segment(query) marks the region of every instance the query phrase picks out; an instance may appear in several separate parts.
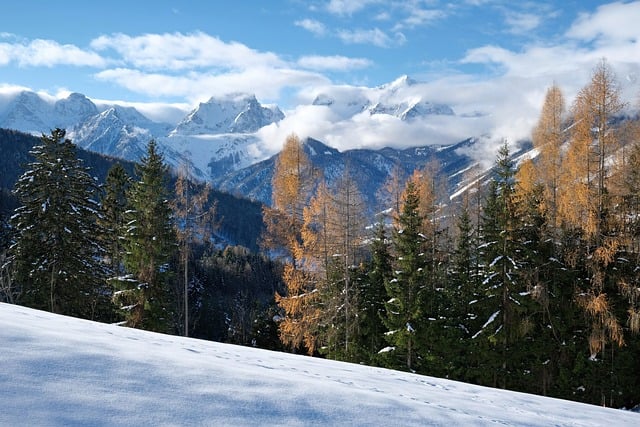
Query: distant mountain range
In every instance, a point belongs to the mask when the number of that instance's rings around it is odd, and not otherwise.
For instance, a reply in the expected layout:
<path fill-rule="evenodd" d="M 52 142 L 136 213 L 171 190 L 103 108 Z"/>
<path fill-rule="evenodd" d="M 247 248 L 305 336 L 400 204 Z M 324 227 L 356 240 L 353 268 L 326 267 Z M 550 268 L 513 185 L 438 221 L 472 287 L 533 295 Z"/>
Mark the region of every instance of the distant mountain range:
<path fill-rule="evenodd" d="M 151 120 L 134 108 L 117 105 L 97 105 L 83 94 L 75 93 L 54 102 L 46 99 L 33 92 L 23 91 L 0 103 L 0 127 L 36 134 L 45 133 L 56 127 L 67 128 L 67 134 L 80 148 L 136 162 L 145 153 L 147 144 L 151 139 L 155 139 L 164 152 L 166 160 L 175 167 L 185 161 L 190 161 L 198 178 L 211 181 L 222 190 L 270 204 L 271 192 L 270 185 L 276 157 L 265 159 L 264 154 L 254 148 L 260 143 L 260 130 L 268 126 L 276 126 L 286 116 L 276 105 L 262 105 L 253 94 L 232 94 L 221 97 L 213 97 L 197 106 L 176 123 L 159 123 Z M 461 171 L 471 168 L 475 163 L 466 153 L 476 140 L 472 138 L 450 146 L 431 145 L 401 150 L 389 148 L 352 150 L 341 152 L 313 138 L 305 140 L 305 149 L 316 167 L 321 169 L 330 184 L 346 170 L 354 177 L 369 206 L 374 206 L 377 191 L 387 178 L 391 170 L 396 167 L 408 176 L 414 169 L 434 160 L 438 163 L 449 193 L 453 194 L 461 184 Z M 410 90 L 415 82 L 406 75 L 391 83 L 380 86 L 367 93 L 347 90 L 317 95 L 310 105 L 328 108 L 332 114 L 343 119 L 363 115 L 386 115 L 409 123 L 433 115 L 455 115 L 450 106 L 429 102 Z"/>

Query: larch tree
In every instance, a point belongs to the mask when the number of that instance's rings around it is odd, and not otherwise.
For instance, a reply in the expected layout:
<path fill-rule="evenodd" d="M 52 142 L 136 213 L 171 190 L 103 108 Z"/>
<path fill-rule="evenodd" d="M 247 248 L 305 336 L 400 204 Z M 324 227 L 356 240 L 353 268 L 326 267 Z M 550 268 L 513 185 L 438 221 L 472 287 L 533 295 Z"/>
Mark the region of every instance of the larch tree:
<path fill-rule="evenodd" d="M 562 146 L 566 139 L 566 108 L 563 94 L 560 88 L 554 84 L 547 91 L 539 119 L 532 133 L 533 146 L 540 152 L 535 167 L 531 172 L 536 175 L 531 175 L 527 178 L 534 182 L 541 182 L 544 186 L 544 196 L 545 204 L 544 209 L 548 211 L 551 225 L 556 228 L 557 222 L 558 191 L 560 184 L 560 176 L 562 165 Z"/>
<path fill-rule="evenodd" d="M 272 207 L 263 209 L 265 225 L 262 244 L 267 249 L 284 255 L 285 263 L 283 278 L 286 289 L 286 295 L 276 294 L 275 298 L 278 305 L 284 312 L 279 324 L 280 337 L 283 344 L 295 350 L 304 348 L 310 355 L 316 351 L 316 335 L 312 330 L 312 326 L 317 324 L 317 315 L 314 307 L 315 283 L 311 273 L 305 270 L 304 264 L 308 258 L 303 244 L 302 235 L 304 216 L 304 208 L 309 198 L 314 181 L 314 174 L 312 166 L 297 135 L 290 135 L 286 140 L 283 148 L 277 159 L 272 182 Z"/>
<path fill-rule="evenodd" d="M 62 314 L 99 320 L 104 315 L 109 316 L 105 307 L 109 297 L 105 282 L 106 272 L 102 262 L 104 251 L 97 238 L 100 234 L 96 220 L 98 216 L 98 204 L 94 199 L 97 193 L 97 185 L 82 161 L 77 158 L 75 145 L 65 137 L 65 130 L 55 128 L 49 136 L 42 135 L 41 144 L 34 147 L 31 152 L 34 160 L 16 184 L 14 192 L 20 203 L 12 220 L 15 231 L 15 242 L 11 249 L 15 283 L 21 291 L 17 302 L 32 307 Z"/>
<path fill-rule="evenodd" d="M 129 205 L 127 212 L 127 229 L 125 237 L 125 245 L 126 251 L 124 259 L 125 268 L 131 276 L 120 283 L 121 289 L 114 297 L 116 302 L 124 312 L 127 326 L 161 332 L 172 332 L 174 325 L 174 305 L 171 300 L 170 284 L 171 276 L 170 262 L 176 251 L 176 239 L 171 208 L 169 200 L 168 177 L 169 170 L 154 140 L 148 144 L 147 153 L 141 160 L 136 169 L 138 180 L 132 184 L 128 195 Z"/>
<path fill-rule="evenodd" d="M 580 91 L 573 105 L 573 125 L 569 150 L 567 156 L 567 181 L 573 180 L 573 185 L 566 185 L 564 195 L 565 221 L 580 232 L 584 243 L 580 256 L 589 260 L 587 264 L 590 276 L 581 282 L 577 296 L 579 302 L 591 320 L 591 333 L 589 337 L 589 345 L 592 358 L 602 351 L 609 341 L 621 346 L 624 342 L 622 328 L 616 316 L 612 303 L 616 287 L 616 272 L 615 263 L 621 242 L 613 224 L 615 220 L 611 213 L 612 204 L 608 189 L 609 170 L 608 161 L 618 148 L 618 139 L 616 130 L 612 122 L 625 106 L 620 98 L 620 90 L 613 72 L 603 59 L 593 71 L 590 83 Z"/>

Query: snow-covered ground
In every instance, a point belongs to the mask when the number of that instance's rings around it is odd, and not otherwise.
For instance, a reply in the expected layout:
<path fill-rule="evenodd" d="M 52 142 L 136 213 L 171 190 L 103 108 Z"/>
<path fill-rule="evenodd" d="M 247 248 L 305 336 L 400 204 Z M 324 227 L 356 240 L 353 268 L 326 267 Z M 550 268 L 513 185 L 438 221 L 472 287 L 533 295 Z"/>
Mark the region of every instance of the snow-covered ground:
<path fill-rule="evenodd" d="M 530 395 L 503 391 L 395 371 L 147 332 L 71 318 L 0 303 L 0 426 L 75 425 L 145 425 L 152 426 L 175 425 L 381 425 L 390 426 L 431 425 L 610 426 L 640 425 L 640 414 Z"/>

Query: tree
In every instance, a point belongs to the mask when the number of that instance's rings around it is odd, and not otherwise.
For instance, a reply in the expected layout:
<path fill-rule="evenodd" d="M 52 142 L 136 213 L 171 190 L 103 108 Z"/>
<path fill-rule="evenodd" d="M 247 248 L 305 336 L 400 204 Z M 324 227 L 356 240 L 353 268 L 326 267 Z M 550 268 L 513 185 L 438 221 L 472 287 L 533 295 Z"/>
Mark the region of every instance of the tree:
<path fill-rule="evenodd" d="M 107 174 L 106 182 L 103 189 L 103 195 L 100 206 L 100 216 L 97 222 L 101 225 L 103 232 L 101 239 L 106 251 L 106 262 L 109 267 L 110 273 L 117 277 L 125 274 L 123 260 L 124 249 L 123 246 L 123 237 L 125 233 L 125 214 L 128 204 L 127 195 L 131 182 L 130 178 L 121 163 L 117 163 L 111 167 Z"/>
<path fill-rule="evenodd" d="M 14 192 L 20 202 L 12 221 L 15 231 L 15 243 L 11 249 L 15 283 L 20 289 L 19 303 L 35 308 L 68 315 L 96 319 L 106 316 L 105 307 L 109 295 L 105 287 L 105 269 L 101 261 L 104 252 L 97 239 L 100 234 L 97 222 L 98 206 L 94 198 L 97 187 L 88 170 L 77 157 L 75 146 L 65 135 L 65 130 L 54 129 L 49 136 L 42 135 L 41 144 L 34 147 L 31 152 L 34 160 L 16 184 Z"/>
<path fill-rule="evenodd" d="M 419 212 L 420 200 L 418 189 L 411 179 L 406 185 L 402 210 L 397 219 L 397 223 L 393 236 L 393 242 L 396 258 L 396 264 L 392 279 L 385 284 L 389 300 L 385 304 L 386 317 L 382 320 L 387 328 L 385 336 L 391 347 L 387 348 L 390 360 L 389 367 L 403 368 L 412 371 L 417 369 L 418 355 L 416 341 L 416 332 L 421 326 L 422 314 L 421 295 L 424 286 L 426 265 L 423 251 L 424 239 L 421 235 L 423 219 Z"/>
<path fill-rule="evenodd" d="M 303 228 L 304 207 L 309 197 L 312 185 L 313 172 L 309 161 L 297 136 L 291 134 L 285 142 L 283 149 L 277 158 L 272 185 L 273 208 L 264 208 L 265 231 L 263 237 L 263 247 L 283 253 L 286 260 L 284 269 L 283 278 L 286 289 L 286 296 L 276 292 L 276 302 L 285 311 L 279 324 L 280 336 L 283 344 L 295 350 L 304 346 L 309 354 L 314 354 L 316 345 L 316 336 L 310 325 L 317 325 L 317 315 L 313 303 L 315 296 L 315 282 L 308 271 L 304 271 L 302 264 L 308 259 L 304 250 L 301 232 Z"/>
<path fill-rule="evenodd" d="M 139 180 L 133 183 L 128 195 L 129 207 L 127 214 L 127 233 L 125 237 L 125 245 L 126 251 L 124 259 L 125 268 L 132 275 L 129 279 L 121 282 L 122 290 L 116 294 L 116 302 L 120 304 L 125 313 L 127 326 L 162 332 L 172 331 L 172 306 L 169 289 L 171 276 L 170 261 L 176 251 L 176 240 L 167 188 L 168 169 L 163 160 L 163 156 L 159 153 L 156 143 L 152 140 L 148 145 L 147 154 L 141 160 L 136 169 Z"/>
<path fill-rule="evenodd" d="M 173 208 L 176 225 L 177 242 L 179 247 L 183 286 L 182 291 L 183 306 L 182 315 L 183 319 L 182 330 L 184 336 L 189 336 L 189 289 L 190 285 L 189 264 L 192 257 L 193 247 L 198 243 L 202 244 L 211 242 L 213 231 L 216 227 L 214 222 L 215 212 L 215 204 L 209 201 L 211 190 L 210 184 L 205 185 L 199 190 L 192 181 L 190 163 L 186 162 L 180 167 L 175 186 L 175 198 L 173 204 Z"/>
<path fill-rule="evenodd" d="M 562 145 L 565 141 L 565 104 L 564 97 L 560 88 L 554 84 L 547 91 L 539 120 L 532 133 L 532 141 L 534 146 L 539 152 L 539 158 L 536 166 L 533 171 L 536 175 L 529 178 L 532 182 L 540 181 L 544 187 L 545 209 L 549 211 L 550 222 L 552 226 L 557 227 L 557 217 L 558 195 L 563 157 L 561 151 Z"/>
<path fill-rule="evenodd" d="M 310 162 L 298 137 L 293 134 L 287 137 L 282 150 L 277 158 L 272 183 L 272 208 L 265 208 L 263 212 L 265 224 L 265 231 L 263 237 L 263 247 L 269 250 L 284 251 L 284 256 L 291 256 L 295 247 L 300 244 L 300 231 L 302 227 L 303 215 L 303 209 L 310 196 L 313 183 L 313 170 Z"/>
<path fill-rule="evenodd" d="M 499 151 L 495 168 L 495 176 L 491 182 L 483 213 L 482 236 L 484 243 L 480 254 L 481 258 L 483 280 L 480 287 L 481 298 L 474 305 L 478 317 L 484 320 L 483 326 L 471 337 L 488 358 L 480 369 L 486 370 L 494 377 L 487 381 L 492 386 L 506 388 L 510 386 L 509 382 L 514 380 L 513 369 L 517 364 L 516 344 L 520 338 L 530 332 L 526 323 L 522 321 L 526 317 L 525 288 L 519 277 L 521 265 L 522 248 L 518 233 L 520 224 L 514 195 L 515 187 L 515 169 L 506 141 Z"/>
<path fill-rule="evenodd" d="M 617 273 L 616 262 L 621 243 L 615 223 L 616 219 L 612 212 L 613 204 L 608 189 L 609 170 L 607 161 L 618 147 L 617 132 L 611 123 L 624 107 L 620 99 L 620 91 L 613 72 L 603 59 L 594 70 L 590 83 L 580 91 L 573 105 L 574 124 L 567 159 L 563 212 L 566 223 L 580 233 L 581 240 L 580 257 L 588 260 L 587 267 L 590 277 L 584 277 L 576 297 L 591 321 L 591 333 L 589 337 L 589 345 L 592 359 L 604 349 L 607 342 L 621 346 L 624 342 L 621 326 L 612 306 L 617 286 Z"/>
<path fill-rule="evenodd" d="M 385 327 L 382 320 L 386 317 L 385 310 L 386 292 L 385 283 L 391 280 L 393 272 L 391 255 L 389 251 L 389 245 L 384 222 L 379 220 L 375 226 L 374 236 L 371 245 L 371 260 L 365 264 L 365 274 L 359 282 L 360 308 L 358 315 L 360 327 L 358 335 L 359 345 L 368 357 L 368 363 L 377 362 L 377 354 L 383 347 L 385 343 L 384 337 Z"/>

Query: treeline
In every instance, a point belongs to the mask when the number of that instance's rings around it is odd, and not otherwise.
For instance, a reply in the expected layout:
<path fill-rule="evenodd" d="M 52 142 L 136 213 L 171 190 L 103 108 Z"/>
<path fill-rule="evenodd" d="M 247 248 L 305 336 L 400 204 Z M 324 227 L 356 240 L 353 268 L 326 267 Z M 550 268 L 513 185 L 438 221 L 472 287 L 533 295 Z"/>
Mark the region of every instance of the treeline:
<path fill-rule="evenodd" d="M 147 154 L 134 169 L 131 164 L 101 160 L 85 162 L 63 130 L 57 128 L 34 145 L 27 135 L 4 130 L 2 134 L 10 139 L 17 155 L 13 157 L 23 171 L 12 192 L 3 192 L 2 230 L 0 244 L 0 300 L 58 313 L 152 330 L 247 344 L 267 340 L 264 335 L 275 329 L 273 322 L 273 294 L 281 285 L 278 266 L 268 259 L 254 254 L 242 246 L 227 246 L 221 238 L 246 234 L 249 247 L 255 247 L 255 237 L 262 226 L 260 212 L 251 202 L 235 203 L 213 191 L 208 186 L 192 183 L 186 165 L 176 176 L 170 172 L 154 142 L 150 142 Z M 219 226 L 224 220 L 225 224 L 243 222 L 246 229 Z M 7 180 L 16 171 L 5 171 Z M 87 163 L 98 166 L 98 170 L 88 167 Z M 235 315 L 240 312 L 246 313 L 240 318 Z"/>
<path fill-rule="evenodd" d="M 417 171 L 407 179 L 392 175 L 387 186 L 388 210 L 367 233 L 361 199 L 347 173 L 334 188 L 328 188 L 309 163 L 295 134 L 289 137 L 277 161 L 273 182 L 273 208 L 265 208 L 264 248 L 283 260 L 286 291 L 275 296 L 282 315 L 278 325 L 281 342 L 291 350 L 342 360 L 400 369 L 473 383 L 615 407 L 630 407 L 640 403 L 639 381 L 640 279 L 640 144 L 636 119 L 619 120 L 624 108 L 614 74 L 604 60 L 593 71 L 592 79 L 567 110 L 561 88 L 551 86 L 532 138 L 537 157 L 514 164 L 506 142 L 499 151 L 492 175 L 469 190 L 459 204 L 452 204 L 441 192 L 434 168 Z"/>

